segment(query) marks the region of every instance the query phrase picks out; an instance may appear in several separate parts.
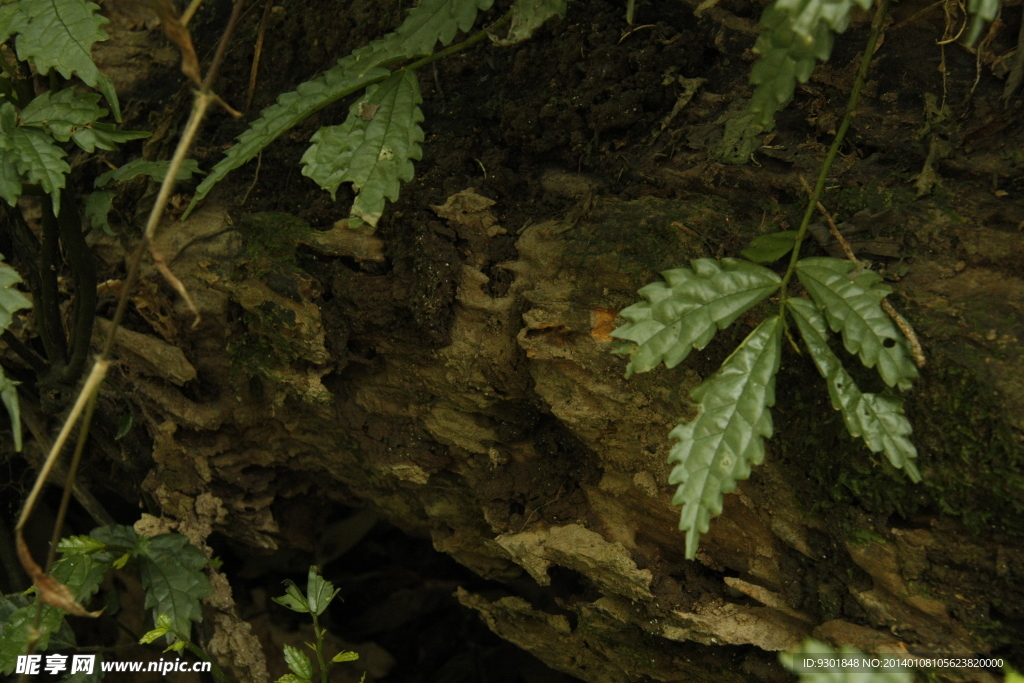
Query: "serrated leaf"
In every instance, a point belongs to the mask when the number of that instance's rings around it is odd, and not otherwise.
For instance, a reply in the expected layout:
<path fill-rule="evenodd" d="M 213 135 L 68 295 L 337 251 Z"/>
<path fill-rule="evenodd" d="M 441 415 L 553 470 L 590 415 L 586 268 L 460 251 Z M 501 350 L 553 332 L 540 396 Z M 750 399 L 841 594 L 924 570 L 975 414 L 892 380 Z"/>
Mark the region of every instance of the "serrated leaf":
<path fill-rule="evenodd" d="M 797 275 L 816 303 L 823 308 L 831 328 L 834 332 L 841 332 L 846 350 L 859 356 L 863 364 L 869 368 L 876 367 L 886 385 L 906 390 L 918 373 L 907 349 L 906 341 L 893 322 L 880 306 L 881 301 L 891 292 L 891 288 L 883 284 L 881 276 L 850 261 L 825 257 L 801 259 L 797 265 Z"/>
<path fill-rule="evenodd" d="M 5 42 L 15 33 L 20 29 L 20 23 L 24 20 L 18 3 L 0 4 L 0 42 Z"/>
<path fill-rule="evenodd" d="M 812 358 L 822 376 L 826 379 L 832 404 L 835 409 L 841 411 L 849 433 L 854 437 L 861 437 L 872 452 L 884 452 L 893 466 L 904 469 L 913 482 L 921 478 L 914 461 L 918 452 L 908 437 L 913 431 L 903 412 L 902 402 L 898 397 L 892 396 L 862 393 L 851 376 L 846 371 L 827 343 L 828 329 L 826 321 L 819 308 L 809 300 L 802 298 L 790 298 L 788 303 Z"/>
<path fill-rule="evenodd" d="M 103 188 L 111 182 L 124 182 L 132 179 L 140 175 L 145 175 L 161 183 L 168 172 L 170 162 L 165 160 L 155 161 L 150 161 L 140 157 L 118 168 L 101 174 L 94 182 L 95 188 Z M 182 162 L 175 180 L 188 180 L 195 174 L 201 173 L 197 161 L 193 159 L 186 159 Z"/>
<path fill-rule="evenodd" d="M 283 647 L 285 661 L 290 670 L 299 677 L 307 680 L 311 679 L 313 673 L 311 660 L 304 652 L 290 645 L 285 644 Z"/>
<path fill-rule="evenodd" d="M 507 38 L 499 40 L 492 37 L 495 44 L 503 46 L 515 44 L 529 39 L 537 29 L 549 19 L 553 17 L 565 17 L 567 0 L 516 0 L 512 8 L 512 19 Z"/>
<path fill-rule="evenodd" d="M 143 586 L 146 590 L 145 608 L 152 608 L 155 619 L 162 613 L 170 617 L 174 630 L 186 637 L 191 633 L 191 621 L 202 621 L 200 600 L 212 594 L 212 588 L 203 570 L 208 560 L 201 550 L 190 544 L 187 537 L 177 534 L 164 534 L 150 538 L 146 549 L 138 553 L 139 568 Z"/>
<path fill-rule="evenodd" d="M 620 311 L 620 315 L 630 321 L 612 332 L 611 336 L 630 341 L 638 345 L 632 352 L 626 375 L 651 370 L 662 362 L 670 369 L 687 357 L 691 350 L 704 348 L 718 330 L 725 328 L 746 311 L 779 289 L 781 279 L 777 274 L 761 266 L 743 260 L 728 259 L 699 259 L 691 262 L 692 267 L 671 270 L 661 273 L 665 281 L 651 283 L 639 291 L 646 300 Z"/>
<path fill-rule="evenodd" d="M 760 57 L 752 68 L 750 82 L 757 86 L 750 105 L 750 110 L 759 113 L 753 124 L 763 131 L 771 124 L 775 113 L 791 100 L 797 82 L 806 83 L 817 61 L 825 61 L 829 58 L 833 43 L 833 33 L 843 33 L 849 24 L 851 10 L 855 3 L 865 10 L 870 8 L 873 0 L 778 0 L 765 10 L 760 21 L 761 34 L 753 49 Z"/>
<path fill-rule="evenodd" d="M 359 659 L 359 653 L 352 651 L 342 651 L 337 654 L 333 657 L 331 661 L 337 663 L 355 661 Z"/>
<path fill-rule="evenodd" d="M 747 248 L 741 251 L 741 255 L 747 259 L 760 264 L 773 262 L 781 258 L 793 249 L 797 232 L 790 230 L 760 236 L 751 241 Z"/>
<path fill-rule="evenodd" d="M 389 67 L 408 59 L 431 54 L 437 42 L 448 46 L 458 29 L 466 31 L 472 27 L 479 10 L 489 9 L 494 0 L 425 0 L 412 10 L 396 32 L 383 37 L 339 60 L 338 65 L 317 78 L 303 83 L 295 91 L 279 95 L 276 104 L 263 110 L 259 119 L 237 138 L 238 142 L 227 151 L 225 158 L 218 162 L 197 188 L 195 196 L 184 214 L 184 219 L 216 184 L 230 172 L 256 157 L 258 153 L 282 134 L 322 108 L 387 76 Z"/>
<path fill-rule="evenodd" d="M 23 126 L 32 126 L 47 129 L 55 139 L 64 142 L 68 141 L 77 129 L 91 124 L 107 114 L 107 110 L 98 106 L 99 95 L 88 93 L 79 94 L 71 87 L 53 94 L 46 92 L 33 99 L 20 113 L 19 117 Z"/>
<path fill-rule="evenodd" d="M 415 176 L 412 161 L 422 158 L 421 143 L 425 137 L 419 124 L 424 117 L 418 105 L 422 102 L 417 76 L 412 72 L 399 70 L 379 85 L 368 88 L 365 97 L 351 106 L 347 120 L 340 126 L 322 128 L 312 138 L 313 144 L 302 157 L 303 174 L 312 179 L 334 196 L 341 182 L 351 182 L 357 195 L 350 212 L 352 216 L 375 227 L 383 212 L 385 199 L 397 200 L 401 182 L 408 182 Z M 368 121 L 363 114 L 368 107 L 375 111 Z"/>
<path fill-rule="evenodd" d="M 24 61 L 31 60 L 39 73 L 45 75 L 53 67 L 67 80 L 76 75 L 84 82 L 102 93 L 113 111 L 116 120 L 120 121 L 120 110 L 113 83 L 99 71 L 91 56 L 92 44 L 109 38 L 102 28 L 109 21 L 97 12 L 99 5 L 81 0 L 20 0 L 19 5 L 21 17 L 17 26 L 18 36 L 16 43 L 18 58 Z"/>
<path fill-rule="evenodd" d="M 90 554 L 102 551 L 107 548 L 106 544 L 89 535 L 79 535 L 62 538 L 58 545 L 58 551 L 66 555 L 77 555 Z"/>
<path fill-rule="evenodd" d="M 134 552 L 139 547 L 140 541 L 145 540 L 148 544 L 149 537 L 141 536 L 137 534 L 131 526 L 123 525 L 110 525 L 103 527 L 99 527 L 93 530 L 90 535 L 107 546 L 119 550 L 130 549 Z"/>
<path fill-rule="evenodd" d="M 422 0 L 416 8 L 410 11 L 409 16 L 395 32 L 400 36 L 407 58 L 431 54 L 437 42 L 446 46 L 452 41 L 459 30 L 468 31 L 474 24 L 479 10 L 489 10 L 494 0 Z"/>
<path fill-rule="evenodd" d="M 678 425 L 669 435 L 679 442 L 670 450 L 669 463 L 676 463 L 668 482 L 679 485 L 672 504 L 683 505 L 679 528 L 686 532 L 686 558 L 695 558 L 700 536 L 709 530 L 711 516 L 721 514 L 724 494 L 735 490 L 738 481 L 749 477 L 751 465 L 759 465 L 764 459 L 763 438 L 772 436 L 773 426 L 769 408 L 775 401 L 774 389 L 775 375 L 780 364 L 782 323 L 779 316 L 773 316 L 760 324 L 741 344 L 714 375 L 695 389 L 691 394 L 699 403 L 700 413 L 693 422 Z"/>
<path fill-rule="evenodd" d="M 779 654 L 779 660 L 786 669 L 799 675 L 801 683 L 911 683 L 914 679 L 913 673 L 905 669 L 865 667 L 862 662 L 874 658 L 853 647 L 845 646 L 835 650 L 821 642 L 808 638 L 797 649 Z M 814 664 L 811 668 L 805 667 L 802 663 L 810 659 Z"/>
<path fill-rule="evenodd" d="M 340 589 L 335 589 L 332 583 L 324 579 L 317 571 L 315 565 L 311 565 L 308 572 L 307 589 L 307 600 L 310 612 L 318 616 L 322 614 L 340 591 Z"/>
<path fill-rule="evenodd" d="M 64 160 L 66 153 L 54 143 L 53 139 L 46 133 L 32 128 L 17 128 L 9 133 L 10 145 L 15 154 L 15 164 L 19 174 L 27 178 L 30 183 L 39 184 L 44 191 L 51 196 L 54 214 L 58 216 L 60 207 L 60 191 L 65 185 L 65 176 L 72 169 Z"/>

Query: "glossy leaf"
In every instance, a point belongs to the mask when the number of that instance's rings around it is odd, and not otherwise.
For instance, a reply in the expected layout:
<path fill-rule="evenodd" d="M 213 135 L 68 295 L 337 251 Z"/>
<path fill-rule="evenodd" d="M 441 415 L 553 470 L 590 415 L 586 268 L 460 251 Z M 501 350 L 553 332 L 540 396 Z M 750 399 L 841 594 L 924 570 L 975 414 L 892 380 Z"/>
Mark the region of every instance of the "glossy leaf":
<path fill-rule="evenodd" d="M 651 283 L 639 291 L 646 300 L 628 307 L 619 313 L 630 322 L 612 331 L 611 336 L 638 344 L 632 351 L 626 375 L 649 371 L 663 361 L 669 369 L 682 362 L 692 350 L 704 348 L 718 330 L 723 329 L 756 304 L 776 292 L 782 280 L 777 274 L 761 266 L 738 259 L 700 259 L 692 261 L 692 268 L 682 268 L 662 272 L 663 281 Z"/>
<path fill-rule="evenodd" d="M 678 425 L 669 435 L 679 441 L 671 450 L 669 462 L 675 464 L 668 483 L 679 485 L 672 504 L 683 505 L 679 528 L 686 532 L 686 558 L 694 559 L 700 536 L 709 530 L 711 516 L 721 514 L 724 494 L 735 490 L 738 481 L 749 477 L 751 465 L 760 465 L 765 455 L 763 439 L 772 435 L 773 427 L 769 408 L 775 402 L 774 383 L 780 361 L 782 322 L 778 316 L 773 316 L 760 324 L 722 365 L 716 373 L 693 391 L 692 396 L 699 403 L 700 413 L 694 421 Z"/>
<path fill-rule="evenodd" d="M 379 86 L 371 86 L 361 100 L 351 106 L 347 120 L 341 125 L 321 129 L 312 137 L 313 143 L 302 158 L 303 172 L 334 196 L 341 182 L 351 182 L 357 194 L 350 213 L 353 218 L 375 227 L 383 212 L 385 199 L 395 201 L 399 195 L 400 182 L 408 182 L 415 176 L 412 161 L 422 158 L 420 143 L 425 138 L 419 123 L 424 120 L 419 105 L 422 101 L 417 77 L 413 72 L 401 71 L 393 74 Z"/>
<path fill-rule="evenodd" d="M 881 276 L 850 261 L 825 257 L 801 259 L 797 266 L 797 275 L 816 303 L 823 308 L 831 329 L 836 332 L 841 332 L 846 350 L 859 356 L 863 364 L 869 368 L 875 367 L 887 385 L 907 389 L 918 373 L 907 348 L 906 341 L 888 315 L 882 310 L 880 303 L 892 290 L 883 284 Z"/>
<path fill-rule="evenodd" d="M 894 396 L 862 393 L 827 343 L 828 330 L 825 318 L 815 304 L 805 298 L 791 298 L 788 303 L 812 358 L 820 373 L 826 380 L 833 407 L 841 412 L 850 435 L 863 438 L 872 452 L 884 452 L 893 466 L 904 469 L 909 477 L 916 482 L 921 478 L 914 461 L 918 453 L 909 437 L 913 429 L 903 413 L 902 400 Z"/>
<path fill-rule="evenodd" d="M 335 589 L 332 583 L 324 579 L 318 572 L 316 567 L 311 565 L 308 572 L 307 591 L 307 602 L 310 612 L 318 616 L 322 614 L 340 591 L 340 589 Z"/>

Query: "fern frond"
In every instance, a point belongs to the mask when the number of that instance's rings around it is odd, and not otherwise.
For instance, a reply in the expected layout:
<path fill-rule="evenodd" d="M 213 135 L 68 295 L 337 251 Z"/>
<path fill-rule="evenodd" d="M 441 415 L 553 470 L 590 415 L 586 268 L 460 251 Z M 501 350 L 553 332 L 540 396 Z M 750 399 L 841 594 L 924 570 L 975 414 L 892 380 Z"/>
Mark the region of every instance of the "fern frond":
<path fill-rule="evenodd" d="M 279 96 L 276 103 L 261 112 L 261 117 L 237 138 L 237 142 L 197 188 L 196 193 L 183 217 L 187 216 L 212 188 L 230 172 L 248 162 L 279 136 L 322 108 L 388 76 L 390 67 L 411 58 L 429 55 L 438 41 L 445 45 L 449 44 L 458 30 L 468 30 L 473 24 L 479 10 L 489 8 L 494 0 L 426 0 L 413 9 L 398 30 L 339 60 L 338 64 L 316 79 L 300 84 L 296 90 Z"/>
<path fill-rule="evenodd" d="M 843 33 L 847 27 L 854 2 L 865 10 L 870 8 L 873 0 L 778 0 L 764 11 L 760 24 L 762 31 L 753 51 L 761 56 L 752 69 L 750 81 L 757 86 L 749 108 L 760 115 L 756 122 L 763 131 L 770 126 L 775 113 L 792 99 L 797 81 L 804 83 L 808 80 L 817 61 L 828 61 L 833 43 L 833 33 Z"/>
<path fill-rule="evenodd" d="M 95 12 L 100 9 L 97 4 L 83 0 L 19 0 L 6 7 L 17 6 L 19 15 L 13 17 L 7 31 L 19 33 L 16 43 L 18 59 L 25 61 L 31 60 L 39 73 L 45 75 L 54 67 L 66 80 L 76 75 L 84 82 L 100 91 L 109 104 L 116 120 L 120 121 L 121 113 L 113 84 L 98 68 L 91 58 L 92 44 L 109 38 L 102 28 L 109 21 Z"/>
<path fill-rule="evenodd" d="M 721 514 L 724 494 L 735 490 L 738 481 L 749 477 L 751 465 L 759 465 L 764 459 L 763 438 L 772 436 L 773 427 L 769 407 L 775 404 L 774 381 L 780 363 L 782 318 L 775 315 L 760 324 L 739 346 L 715 374 L 695 389 L 691 396 L 700 403 L 700 413 L 694 422 L 679 425 L 669 435 L 679 441 L 670 452 L 669 463 L 677 463 L 668 482 L 679 486 L 672 502 L 683 507 L 679 528 L 686 531 L 686 558 L 695 558 L 700 535 L 709 530 L 711 516 Z"/>
<path fill-rule="evenodd" d="M 662 273 L 665 282 L 653 282 L 638 291 L 646 300 L 628 307 L 619 313 L 630 322 L 612 331 L 611 336 L 633 342 L 639 346 L 632 351 L 626 374 L 627 378 L 635 372 L 647 372 L 662 362 L 670 369 L 686 358 L 691 350 L 704 348 L 718 330 L 725 328 L 746 311 L 776 291 L 781 283 L 780 277 L 771 270 L 744 260 L 726 258 L 721 260 L 699 259 L 691 262 L 692 267 L 669 270 Z"/>
<path fill-rule="evenodd" d="M 99 118 L 107 115 L 107 110 L 98 106 L 99 95 L 89 93 L 79 94 L 71 87 L 53 94 L 46 92 L 33 99 L 20 113 L 21 125 L 36 128 L 45 131 L 58 141 L 65 142 L 71 139 L 86 152 L 93 153 L 96 147 L 113 151 L 118 143 L 149 137 L 151 133 L 144 131 L 119 131 L 113 124 L 97 122 Z"/>
<path fill-rule="evenodd" d="M 846 350 L 858 356 L 867 368 L 875 367 L 887 385 L 905 390 L 910 388 L 910 381 L 919 375 L 906 347 L 906 341 L 888 315 L 882 310 L 880 303 L 893 290 L 882 283 L 881 276 L 848 260 L 821 257 L 803 259 L 798 262 L 796 272 L 801 282 L 818 305 L 823 308 L 831 328 L 834 332 L 841 332 Z"/>
<path fill-rule="evenodd" d="M 828 328 L 824 316 L 816 305 L 804 298 L 790 298 L 787 304 L 795 319 L 812 358 L 822 376 L 826 379 L 833 408 L 841 412 L 851 437 L 861 437 L 872 452 L 884 452 L 894 467 L 903 469 L 914 482 L 920 481 L 921 477 L 913 461 L 918 454 L 909 437 L 913 429 L 903 413 L 902 402 L 898 397 L 879 394 L 863 394 L 827 344 Z"/>
<path fill-rule="evenodd" d="M 425 136 L 419 124 L 424 118 L 419 106 L 422 101 L 416 74 L 403 70 L 393 74 L 380 85 L 368 88 L 363 99 L 352 105 L 347 119 L 342 125 L 322 128 L 312 137 L 313 144 L 302 157 L 303 174 L 315 181 L 334 198 L 338 186 L 344 182 L 352 182 L 357 195 L 350 213 L 353 218 L 375 227 L 383 212 L 385 198 L 394 201 L 398 199 L 400 181 L 408 182 L 415 176 L 412 161 L 422 158 L 420 144 Z"/>

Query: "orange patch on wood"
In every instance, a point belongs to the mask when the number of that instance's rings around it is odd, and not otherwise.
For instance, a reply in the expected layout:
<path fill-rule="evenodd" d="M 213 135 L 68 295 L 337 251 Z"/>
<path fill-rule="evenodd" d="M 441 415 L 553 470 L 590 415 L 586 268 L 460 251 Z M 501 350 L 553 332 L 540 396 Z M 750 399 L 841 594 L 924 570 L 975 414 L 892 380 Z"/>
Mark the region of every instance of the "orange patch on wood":
<path fill-rule="evenodd" d="M 615 320 L 618 314 L 616 310 L 604 308 L 596 308 L 591 310 L 591 336 L 601 342 L 610 342 L 614 339 L 609 335 L 615 328 Z"/>

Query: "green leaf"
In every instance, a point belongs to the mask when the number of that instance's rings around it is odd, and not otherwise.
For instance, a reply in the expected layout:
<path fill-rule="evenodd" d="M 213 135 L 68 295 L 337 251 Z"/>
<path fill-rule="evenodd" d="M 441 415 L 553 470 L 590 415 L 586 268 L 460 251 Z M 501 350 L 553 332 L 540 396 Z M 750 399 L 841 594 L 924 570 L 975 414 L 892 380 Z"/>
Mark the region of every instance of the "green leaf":
<path fill-rule="evenodd" d="M 404 48 L 405 56 L 410 58 L 431 54 L 438 40 L 445 46 L 451 43 L 458 31 L 469 31 L 475 22 L 479 10 L 487 10 L 493 5 L 493 0 L 422 0 L 417 7 L 410 11 L 409 16 L 396 31 Z"/>
<path fill-rule="evenodd" d="M 309 604 L 306 598 L 295 583 L 288 578 L 283 582 L 286 586 L 286 594 L 282 596 L 272 598 L 272 600 L 296 612 L 302 613 L 306 613 L 310 612 Z"/>
<path fill-rule="evenodd" d="M 437 42 L 448 45 L 458 30 L 468 31 L 472 26 L 479 11 L 489 9 L 494 0 L 425 0 L 412 10 L 397 31 L 371 43 L 339 61 L 338 65 L 317 78 L 300 84 L 296 90 L 279 96 L 276 104 L 262 111 L 259 119 L 237 138 L 238 143 L 228 150 L 224 159 L 217 163 L 206 178 L 198 186 L 194 197 L 183 217 L 187 217 L 212 188 L 231 171 L 246 163 L 282 134 L 324 107 L 388 76 L 388 67 L 406 60 L 431 54 Z"/>
<path fill-rule="evenodd" d="M 22 181 L 16 165 L 16 154 L 7 150 L 0 150 L 0 198 L 3 198 L 11 207 L 15 206 L 22 191 Z"/>
<path fill-rule="evenodd" d="M 109 525 L 111 526 L 99 527 L 93 530 L 90 535 L 107 546 L 119 550 L 130 549 L 133 553 L 140 547 L 140 541 L 148 542 L 148 537 L 138 535 L 131 526 L 123 525 Z"/>
<path fill-rule="evenodd" d="M 973 46 L 986 24 L 992 22 L 995 18 L 999 11 L 1001 3 L 1000 0 L 970 0 L 968 4 L 968 11 L 973 17 L 969 34 L 966 42 L 967 46 Z"/>
<path fill-rule="evenodd" d="M 512 19 L 507 38 L 493 41 L 502 46 L 515 44 L 529 39 L 540 26 L 552 17 L 565 17 L 567 0 L 516 0 L 512 8 Z"/>
<path fill-rule="evenodd" d="M 14 287 L 23 281 L 15 270 L 2 261 L 2 255 L 0 255 L 0 331 L 8 329 L 13 321 L 13 315 L 19 310 L 31 308 L 31 303 L 24 294 Z M 0 368 L 0 399 L 3 403 L 8 413 L 12 427 L 12 433 L 16 451 L 20 452 L 22 447 L 22 437 L 20 415 L 20 406 L 16 388 L 18 383 L 6 377 Z"/>
<path fill-rule="evenodd" d="M 304 652 L 292 646 L 285 644 L 283 647 L 285 661 L 290 670 L 296 675 L 307 680 L 311 679 L 313 673 L 311 660 Z"/>
<path fill-rule="evenodd" d="M 124 182 L 132 179 L 140 175 L 145 175 L 161 183 L 168 172 L 170 162 L 165 160 L 155 161 L 150 161 L 140 157 L 118 168 L 104 173 L 97 178 L 94 184 L 96 188 L 101 188 L 112 182 Z M 193 159 L 185 159 L 179 169 L 175 180 L 188 180 L 195 174 L 201 173 L 197 161 Z"/>
<path fill-rule="evenodd" d="M 9 134 L 10 145 L 15 154 L 15 164 L 19 173 L 27 178 L 30 183 L 39 184 L 51 197 L 55 216 L 59 214 L 61 189 L 65 186 L 65 176 L 72 169 L 64 160 L 66 153 L 54 143 L 53 139 L 46 133 L 32 128 L 17 128 Z"/>
<path fill-rule="evenodd" d="M 817 61 L 826 61 L 831 53 L 834 33 L 843 33 L 849 24 L 850 14 L 855 1 L 864 10 L 870 9 L 873 0 L 778 0 L 765 10 L 760 21 L 762 32 L 753 50 L 761 56 L 752 69 L 750 80 L 756 87 L 749 110 L 760 114 L 753 124 L 763 130 L 771 125 L 775 112 L 785 106 L 792 98 L 796 82 L 806 83 Z"/>
<path fill-rule="evenodd" d="M 352 651 L 342 651 L 337 654 L 333 657 L 331 661 L 337 663 L 355 661 L 359 659 L 359 653 Z"/>
<path fill-rule="evenodd" d="M 162 613 L 169 615 L 174 630 L 186 637 L 190 637 L 192 621 L 202 621 L 200 600 L 212 594 L 212 588 L 203 570 L 207 563 L 206 555 L 198 548 L 190 544 L 187 537 L 177 534 L 163 534 L 150 538 L 144 550 L 138 553 L 140 574 L 146 593 L 145 608 L 152 608 L 155 619 Z"/>
<path fill-rule="evenodd" d="M 24 18 L 22 14 L 18 3 L 0 4 L 0 42 L 6 41 L 15 33 L 19 31 L 22 22 Z"/>
<path fill-rule="evenodd" d="M 691 262 L 692 267 L 664 271 L 662 275 L 665 281 L 652 283 L 641 289 L 640 294 L 647 300 L 628 307 L 619 313 L 630 322 L 612 331 L 611 336 L 633 342 L 638 345 L 632 352 L 626 374 L 627 378 L 635 372 L 647 372 L 662 362 L 670 369 L 686 359 L 691 350 L 704 348 L 718 330 L 725 328 L 746 311 L 779 289 L 781 277 L 764 267 L 743 260 L 727 259 L 699 259 Z"/>
<path fill-rule="evenodd" d="M 107 114 L 107 110 L 98 106 L 99 95 L 89 93 L 79 94 L 71 87 L 53 94 L 46 92 L 33 99 L 20 113 L 21 124 L 25 126 L 32 126 L 48 130 L 55 139 L 66 143 L 77 129 L 91 124 Z"/>
<path fill-rule="evenodd" d="M 89 535 L 80 535 L 62 538 L 58 545 L 58 551 L 68 556 L 90 554 L 106 550 L 107 548 L 106 544 Z"/>
<path fill-rule="evenodd" d="M 679 441 L 670 452 L 669 463 L 676 463 L 668 482 L 679 485 L 672 502 L 683 507 L 679 528 L 687 532 L 686 557 L 692 560 L 696 555 L 700 535 L 709 531 L 711 516 L 721 514 L 724 494 L 735 490 L 738 481 L 748 478 L 751 465 L 759 465 L 764 459 L 763 438 L 772 436 L 773 426 L 769 408 L 775 402 L 774 383 L 780 361 L 781 317 L 773 316 L 760 324 L 739 346 L 715 374 L 692 392 L 693 399 L 699 401 L 700 413 L 694 422 L 678 425 L 669 435 Z"/>
<path fill-rule="evenodd" d="M 308 572 L 307 591 L 307 599 L 310 612 L 318 616 L 322 614 L 340 591 L 340 589 L 335 589 L 332 583 L 326 580 L 317 572 L 317 568 L 313 565 L 311 565 Z"/>
<path fill-rule="evenodd" d="M 109 224 L 109 216 L 116 193 L 108 190 L 97 190 L 88 195 L 84 209 L 84 219 L 91 229 L 103 228 L 104 232 L 111 236 L 116 235 Z"/>
<path fill-rule="evenodd" d="M 911 683 L 914 679 L 912 672 L 904 669 L 885 668 L 879 669 L 860 665 L 864 660 L 874 659 L 855 648 L 846 646 L 834 651 L 830 646 L 812 639 L 806 639 L 798 649 L 788 652 L 781 652 L 778 659 L 788 671 L 799 674 L 800 683 Z M 803 662 L 809 659 L 815 662 L 813 668 L 804 667 Z M 855 663 L 856 666 L 844 665 L 844 660 L 848 663 Z"/>
<path fill-rule="evenodd" d="M 912 480 L 916 482 L 921 478 L 913 459 L 917 457 L 916 448 L 909 439 L 912 429 L 903 412 L 902 401 L 894 396 L 861 393 L 854 380 L 846 371 L 827 343 L 828 331 L 826 322 L 818 307 L 805 298 L 790 298 L 788 303 L 815 364 L 827 382 L 833 408 L 842 412 L 849 433 L 854 437 L 862 437 L 872 452 L 884 452 L 893 466 L 904 469 Z"/>
<path fill-rule="evenodd" d="M 756 263 L 770 263 L 778 260 L 791 251 L 794 247 L 797 231 L 783 231 L 760 236 L 751 241 L 749 245 L 740 253 L 743 257 Z"/>
<path fill-rule="evenodd" d="M 361 100 L 352 105 L 347 119 L 342 125 L 320 129 L 313 137 L 313 144 L 302 157 L 303 173 L 334 195 L 341 182 L 352 182 L 357 193 L 350 214 L 374 228 L 382 215 L 386 198 L 395 201 L 399 195 L 400 181 L 409 182 L 414 176 L 413 160 L 421 159 L 424 135 L 419 123 L 423 121 L 423 115 L 418 105 L 422 102 L 417 76 L 412 72 L 399 70 L 378 86 L 371 86 Z"/>
<path fill-rule="evenodd" d="M 110 151 L 115 151 L 118 144 L 129 141 L 151 137 L 151 133 L 146 131 L 119 131 L 114 124 L 97 122 L 88 127 L 82 128 L 75 131 L 72 136 L 73 141 L 81 148 L 87 152 L 92 153 L 98 148 Z"/>
<path fill-rule="evenodd" d="M 102 93 L 113 111 L 116 120 L 120 121 L 121 114 L 113 84 L 98 68 L 91 58 L 92 44 L 109 38 L 102 28 L 109 21 L 96 13 L 100 6 L 84 0 L 19 0 L 21 16 L 17 28 L 19 34 L 16 42 L 18 59 L 31 60 L 39 73 L 45 75 L 54 67 L 66 80 L 76 75 L 84 82 Z"/>
<path fill-rule="evenodd" d="M 842 333 L 844 345 L 848 352 L 859 355 L 862 362 L 868 368 L 876 367 L 883 380 L 890 387 L 897 386 L 904 390 L 910 388 L 910 381 L 919 375 L 909 353 L 906 341 L 893 322 L 880 306 L 880 302 L 893 290 L 882 283 L 881 276 L 850 261 L 831 258 L 806 258 L 797 263 L 797 275 L 816 303 L 824 309 L 831 329 Z"/>
<path fill-rule="evenodd" d="M 278 679 L 276 683 L 311 683 L 311 680 L 308 678 L 304 678 L 291 673 L 284 675 Z"/>

